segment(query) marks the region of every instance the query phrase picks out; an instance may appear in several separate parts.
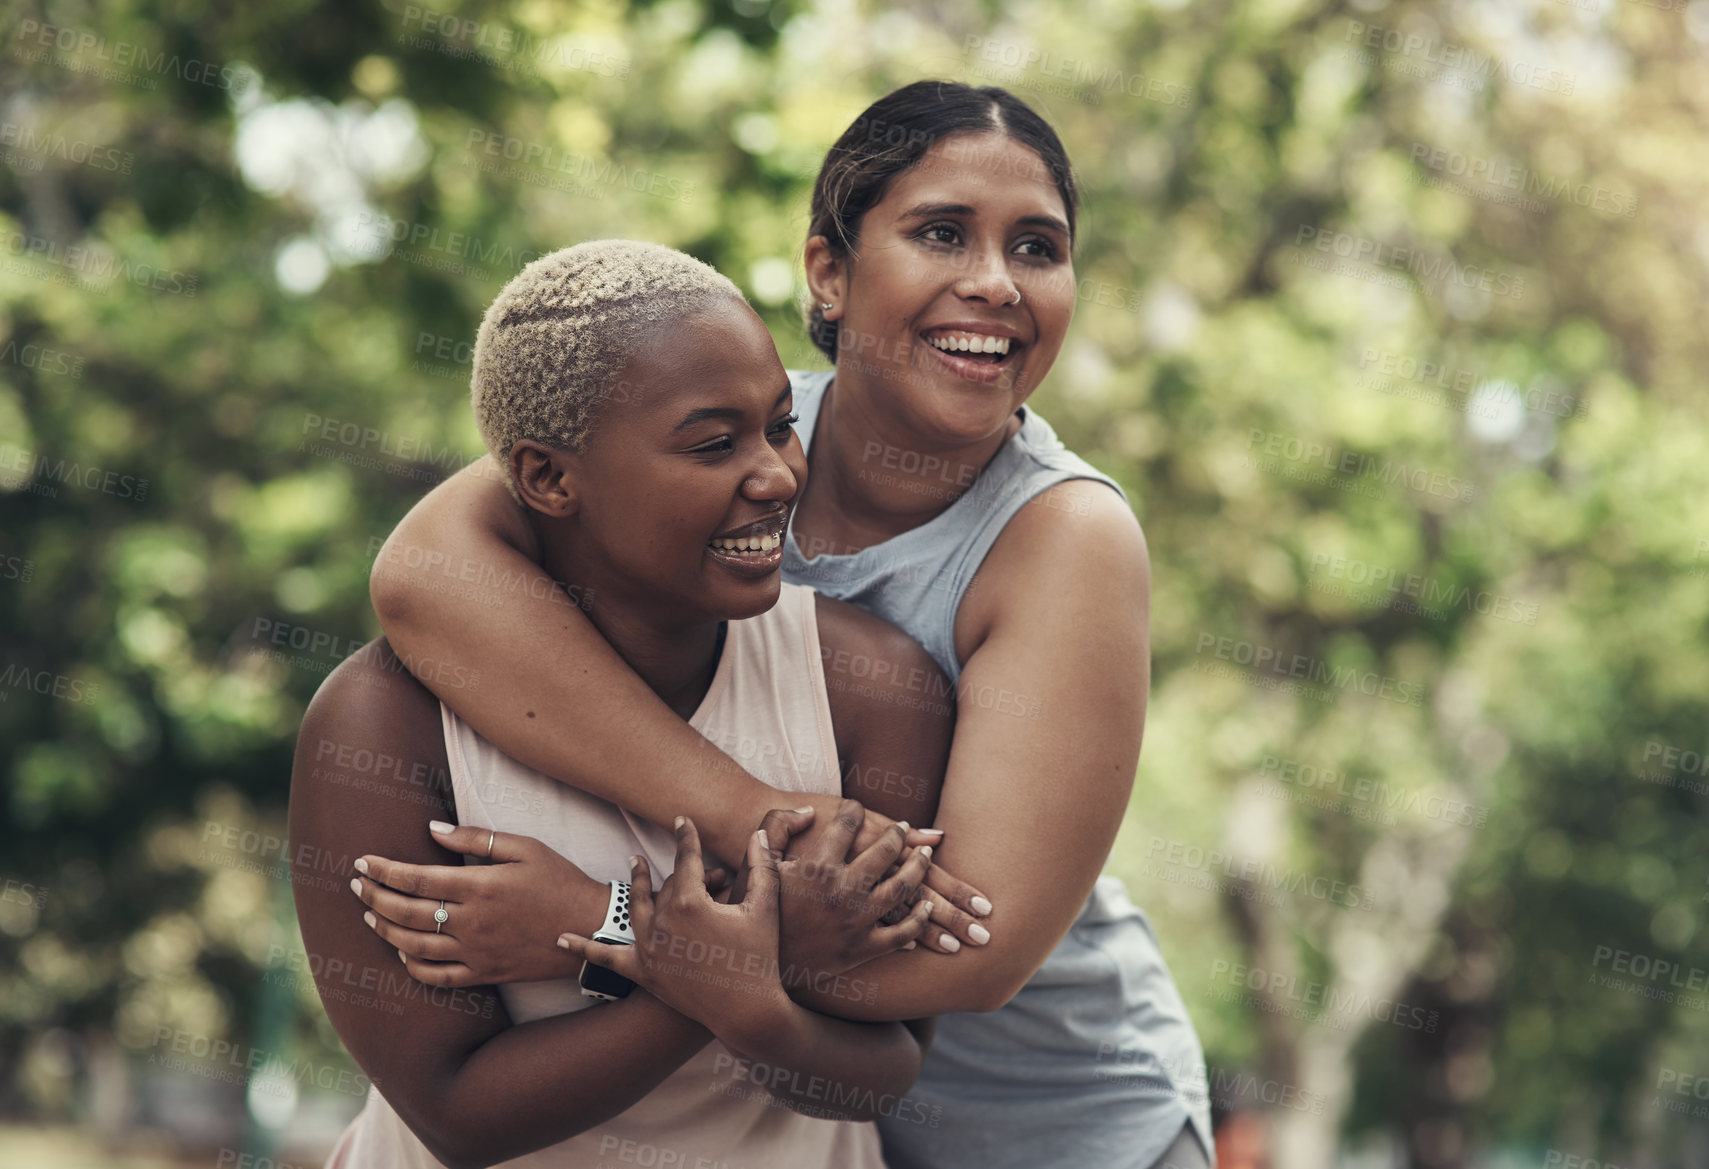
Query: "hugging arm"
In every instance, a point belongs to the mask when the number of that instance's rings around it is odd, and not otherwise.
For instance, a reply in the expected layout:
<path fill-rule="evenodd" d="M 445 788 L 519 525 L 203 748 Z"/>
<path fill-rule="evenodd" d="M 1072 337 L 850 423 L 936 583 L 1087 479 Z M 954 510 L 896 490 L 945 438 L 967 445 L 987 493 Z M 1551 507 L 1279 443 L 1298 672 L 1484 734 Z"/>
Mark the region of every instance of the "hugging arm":
<path fill-rule="evenodd" d="M 426 822 L 454 818 L 443 781 L 449 771 L 437 701 L 405 671 L 384 642 L 376 642 L 339 666 L 318 692 L 304 719 L 297 746 L 290 809 L 294 891 L 307 957 L 329 1017 L 353 1056 L 405 1122 L 440 1160 L 453 1167 L 491 1164 L 552 1144 L 607 1121 L 646 1095 L 711 1039 L 713 1031 L 640 989 L 617 1002 L 513 1026 L 494 990 L 439 975 L 436 962 L 413 959 L 407 971 L 393 945 L 363 921 L 351 892 L 349 863 L 373 851 L 415 866 L 459 866 L 416 871 L 463 872 L 457 855 L 434 842 Z M 882 1093 L 917 1074 L 921 1047 L 902 1027 L 844 1024 L 834 1039 L 858 1086 Z M 560 903 L 568 919 L 555 927 L 593 932 L 605 918 L 606 888 L 574 870 L 575 886 Z M 553 947 L 571 977 L 581 963 Z M 794 1070 L 789 1051 L 770 1062 Z M 372 879 L 361 876 L 364 897 L 374 896 Z"/>
<path fill-rule="evenodd" d="M 307 959 L 329 1017 L 353 1057 L 433 1155 L 453 1168 L 487 1165 L 547 1146 L 607 1121 L 647 1094 L 711 1039 L 710 1031 L 644 993 L 579 1012 L 513 1026 L 493 989 L 430 987 L 410 977 L 394 948 L 364 923 L 350 893 L 350 861 L 371 850 L 418 863 L 455 864 L 459 858 L 433 843 L 425 825 L 430 818 L 453 819 L 446 792 L 425 786 L 420 777 L 448 774 L 438 704 L 394 659 L 384 642 L 376 642 L 340 665 L 322 686 L 305 715 L 296 750 L 290 806 L 294 893 Z M 582 924 L 595 930 L 605 914 L 603 893 Z M 359 766 L 382 756 L 397 763 L 389 770 Z"/>
<path fill-rule="evenodd" d="M 921 948 L 878 958 L 858 970 L 878 988 L 870 1001 L 839 1002 L 811 987 L 794 991 L 798 1001 L 853 1019 L 893 1019 L 999 1008 L 1017 993 L 1067 932 L 1103 866 L 1127 806 L 1140 748 L 1149 680 L 1149 564 L 1142 532 L 1125 502 L 1104 484 L 1073 479 L 1050 489 L 1014 517 L 988 555 L 958 614 L 956 637 L 965 664 L 958 683 L 954 739 L 936 822 L 947 831 L 937 855 L 992 899 L 988 944 L 965 947 L 953 958 Z"/>
<path fill-rule="evenodd" d="M 489 455 L 430 491 L 400 522 L 376 558 L 370 581 L 371 599 L 389 640 L 410 670 L 482 735 L 527 766 L 666 827 L 680 814 L 694 817 L 711 852 L 728 863 L 740 861 L 748 836 L 777 800 L 777 793 L 675 715 L 602 637 L 581 609 L 601 600 L 558 585 L 540 567 L 536 536 L 502 482 L 502 471 Z M 953 930 L 950 905 L 966 908 L 976 891 L 933 865 L 925 884 L 935 891 L 934 922 Z M 819 812 L 815 832 L 827 829 L 841 802 L 835 796 L 792 796 Z M 864 848 L 879 836 L 894 818 L 868 811 L 856 843 Z M 526 673 L 513 667 L 524 659 L 531 664 Z M 457 684 L 478 675 L 478 685 Z"/>

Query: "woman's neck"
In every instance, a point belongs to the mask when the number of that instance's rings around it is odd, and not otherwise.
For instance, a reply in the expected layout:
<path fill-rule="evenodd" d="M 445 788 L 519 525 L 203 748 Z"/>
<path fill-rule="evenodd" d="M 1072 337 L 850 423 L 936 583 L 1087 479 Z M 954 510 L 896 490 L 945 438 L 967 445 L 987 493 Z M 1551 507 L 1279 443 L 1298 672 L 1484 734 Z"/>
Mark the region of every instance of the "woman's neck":
<path fill-rule="evenodd" d="M 986 464 L 1020 427 L 1020 420 L 1012 415 L 1002 431 L 960 447 L 925 448 L 918 435 L 869 407 L 870 397 L 840 372 L 825 389 L 811 445 L 811 473 L 801 510 L 809 513 L 808 529 L 835 542 L 840 538 L 849 548 L 827 547 L 834 555 L 879 543 L 931 521 L 971 489 Z M 832 392 L 839 383 L 846 387 L 842 393 Z"/>
<path fill-rule="evenodd" d="M 554 538 L 538 524 L 541 568 L 556 580 L 569 587 L 570 596 L 578 598 L 588 618 L 621 657 L 673 711 L 685 720 L 691 717 L 705 698 L 717 670 L 722 622 L 704 621 L 685 624 L 663 624 L 634 604 L 625 589 L 601 584 L 596 574 L 580 570 L 564 540 Z"/>

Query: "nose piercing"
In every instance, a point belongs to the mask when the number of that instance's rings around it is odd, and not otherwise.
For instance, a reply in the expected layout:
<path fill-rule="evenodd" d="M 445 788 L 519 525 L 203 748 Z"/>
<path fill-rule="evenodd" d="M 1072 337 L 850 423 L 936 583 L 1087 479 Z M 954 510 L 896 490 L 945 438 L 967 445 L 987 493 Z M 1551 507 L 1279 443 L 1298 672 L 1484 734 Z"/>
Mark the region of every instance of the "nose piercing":
<path fill-rule="evenodd" d="M 1010 306 L 1017 305 L 1021 302 L 1022 295 L 1019 289 L 1017 288 L 1014 293 L 1014 297 L 1013 301 L 1007 302 Z"/>

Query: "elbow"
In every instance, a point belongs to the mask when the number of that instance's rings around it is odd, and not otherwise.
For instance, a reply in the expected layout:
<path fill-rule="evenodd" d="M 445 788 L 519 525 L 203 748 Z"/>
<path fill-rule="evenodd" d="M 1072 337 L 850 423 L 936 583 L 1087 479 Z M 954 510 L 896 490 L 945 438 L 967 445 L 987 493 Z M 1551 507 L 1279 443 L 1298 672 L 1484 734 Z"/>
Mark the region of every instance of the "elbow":
<path fill-rule="evenodd" d="M 383 547 L 376 559 L 370 573 L 369 590 L 371 604 L 383 627 L 406 617 L 412 591 L 398 572 L 384 567 L 387 558 Z"/>
<path fill-rule="evenodd" d="M 993 976 L 982 979 L 968 987 L 966 991 L 966 1003 L 957 1007 L 957 1011 L 969 1013 L 988 1013 L 1001 1009 L 1011 1001 L 1028 981 L 1028 977 L 1013 977 Z"/>

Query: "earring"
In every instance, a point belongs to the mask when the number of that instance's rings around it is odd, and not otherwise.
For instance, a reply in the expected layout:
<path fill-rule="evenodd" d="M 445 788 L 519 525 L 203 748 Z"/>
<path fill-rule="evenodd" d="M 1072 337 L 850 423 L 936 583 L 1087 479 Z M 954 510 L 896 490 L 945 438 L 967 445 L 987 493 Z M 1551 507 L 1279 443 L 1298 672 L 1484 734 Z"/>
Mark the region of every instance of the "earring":
<path fill-rule="evenodd" d="M 829 312 L 834 306 L 833 302 L 823 301 L 820 304 L 821 312 Z"/>
<path fill-rule="evenodd" d="M 1022 295 L 1019 289 L 1015 289 L 1014 299 L 1007 304 L 1011 306 L 1021 303 Z"/>

